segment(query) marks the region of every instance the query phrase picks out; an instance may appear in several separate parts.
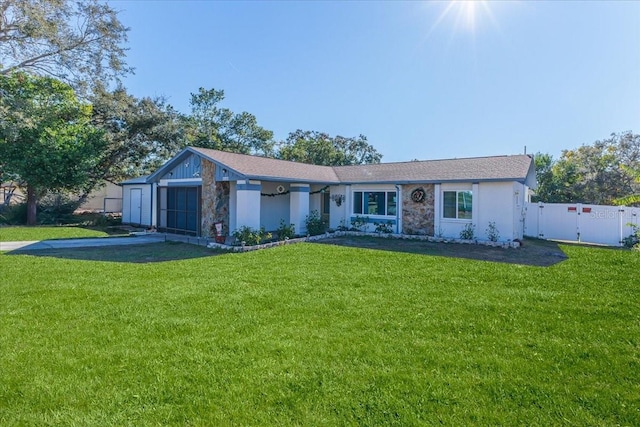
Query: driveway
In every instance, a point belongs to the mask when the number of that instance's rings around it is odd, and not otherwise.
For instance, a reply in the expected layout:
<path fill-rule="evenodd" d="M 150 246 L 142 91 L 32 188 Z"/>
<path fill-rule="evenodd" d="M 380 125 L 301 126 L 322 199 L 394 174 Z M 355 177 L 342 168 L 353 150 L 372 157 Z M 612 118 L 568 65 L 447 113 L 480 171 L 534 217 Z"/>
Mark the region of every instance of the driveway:
<path fill-rule="evenodd" d="M 86 247 L 102 247 L 107 246 L 130 245 L 154 243 L 165 241 L 166 239 L 165 234 L 152 235 L 121 237 L 84 238 L 78 239 L 65 239 L 53 240 L 31 241 L 7 242 L 0 242 L 0 251 L 13 251 L 17 250 L 22 251 L 52 249 L 77 248 Z"/>

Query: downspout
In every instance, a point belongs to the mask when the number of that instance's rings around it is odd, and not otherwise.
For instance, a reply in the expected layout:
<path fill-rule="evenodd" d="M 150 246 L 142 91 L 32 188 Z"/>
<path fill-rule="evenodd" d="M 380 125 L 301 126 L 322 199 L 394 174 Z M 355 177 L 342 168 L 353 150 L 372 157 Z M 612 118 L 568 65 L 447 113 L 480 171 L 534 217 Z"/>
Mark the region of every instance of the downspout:
<path fill-rule="evenodd" d="M 152 184 L 151 182 L 150 197 L 150 217 L 149 226 L 152 230 L 154 226 L 153 221 L 153 220 L 154 204 L 153 206 L 154 200 L 154 191 L 155 191 L 153 182 Z"/>
<path fill-rule="evenodd" d="M 396 234 L 400 234 L 400 212 L 401 202 L 400 197 L 401 197 L 399 184 L 398 186 L 397 184 L 395 185 L 396 191 Z"/>

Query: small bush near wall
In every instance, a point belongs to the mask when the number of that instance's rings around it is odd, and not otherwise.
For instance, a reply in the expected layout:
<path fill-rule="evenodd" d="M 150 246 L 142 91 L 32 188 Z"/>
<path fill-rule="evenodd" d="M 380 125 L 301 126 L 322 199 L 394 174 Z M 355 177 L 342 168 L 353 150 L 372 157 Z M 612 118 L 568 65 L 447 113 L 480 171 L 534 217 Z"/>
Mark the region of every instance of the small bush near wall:
<path fill-rule="evenodd" d="M 375 227 L 375 232 L 379 233 L 388 234 L 393 233 L 392 223 L 385 221 L 382 222 L 376 222 L 374 223 Z"/>
<path fill-rule="evenodd" d="M 488 223 L 488 226 L 486 230 L 487 237 L 489 241 L 496 242 L 499 240 L 500 235 L 495 223 L 495 222 L 492 221 Z"/>
<path fill-rule="evenodd" d="M 236 244 L 242 245 L 253 246 L 258 245 L 262 242 L 272 239 L 272 234 L 265 231 L 264 227 L 262 227 L 258 230 L 253 229 L 247 226 L 242 226 L 241 228 L 233 232 L 233 236 L 234 236 L 236 240 Z"/>
<path fill-rule="evenodd" d="M 312 236 L 319 235 L 325 233 L 327 227 L 327 223 L 323 222 L 319 213 L 317 210 L 312 210 L 305 220 L 305 224 L 307 229 L 307 233 Z"/>
<path fill-rule="evenodd" d="M 473 240 L 475 237 L 475 226 L 472 224 L 466 224 L 462 231 L 460 233 L 460 239 L 465 240 Z"/>
<path fill-rule="evenodd" d="M 367 217 L 356 216 L 351 219 L 352 230 L 357 231 L 366 231 L 366 227 L 368 222 L 368 217 Z"/>
<path fill-rule="evenodd" d="M 622 240 L 625 247 L 640 250 L 640 226 L 633 224 L 627 224 L 633 228 L 632 234 Z"/>
<path fill-rule="evenodd" d="M 278 240 L 282 240 L 289 239 L 293 238 L 295 234 L 295 225 L 293 224 L 287 225 L 283 219 L 281 219 L 280 224 L 277 230 L 276 231 Z"/>

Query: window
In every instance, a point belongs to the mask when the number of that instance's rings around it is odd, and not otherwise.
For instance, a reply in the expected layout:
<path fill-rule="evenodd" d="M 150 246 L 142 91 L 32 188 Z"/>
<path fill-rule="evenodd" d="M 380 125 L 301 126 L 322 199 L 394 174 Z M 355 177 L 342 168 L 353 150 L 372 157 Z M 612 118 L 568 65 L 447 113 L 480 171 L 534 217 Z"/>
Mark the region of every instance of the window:
<path fill-rule="evenodd" d="M 472 191 L 443 191 L 443 218 L 460 219 L 472 219 Z"/>
<path fill-rule="evenodd" d="M 373 215 L 386 216 L 396 216 L 397 208 L 397 196 L 396 192 L 367 192 L 357 191 L 353 193 L 354 197 L 353 212 L 355 214 Z"/>

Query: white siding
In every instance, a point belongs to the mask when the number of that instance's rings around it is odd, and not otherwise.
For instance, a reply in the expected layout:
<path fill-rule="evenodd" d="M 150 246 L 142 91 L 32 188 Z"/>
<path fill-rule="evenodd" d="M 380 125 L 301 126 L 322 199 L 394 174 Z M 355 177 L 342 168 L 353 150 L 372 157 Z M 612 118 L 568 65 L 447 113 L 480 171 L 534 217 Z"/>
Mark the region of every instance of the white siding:
<path fill-rule="evenodd" d="M 513 182 L 490 182 L 488 183 L 480 183 L 478 193 L 477 197 L 478 203 L 478 223 L 476 229 L 476 234 L 479 239 L 488 239 L 487 230 L 490 222 L 494 222 L 499 235 L 499 240 L 504 241 L 516 239 L 514 223 L 515 214 L 514 187 Z"/>

